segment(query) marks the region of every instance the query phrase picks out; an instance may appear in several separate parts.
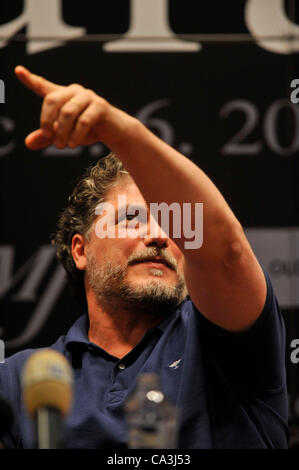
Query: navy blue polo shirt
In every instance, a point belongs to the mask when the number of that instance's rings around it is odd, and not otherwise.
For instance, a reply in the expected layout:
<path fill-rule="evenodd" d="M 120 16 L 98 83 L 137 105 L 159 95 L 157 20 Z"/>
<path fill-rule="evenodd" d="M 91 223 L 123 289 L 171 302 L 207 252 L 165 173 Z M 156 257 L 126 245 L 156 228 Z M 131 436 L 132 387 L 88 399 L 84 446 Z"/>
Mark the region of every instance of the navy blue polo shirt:
<path fill-rule="evenodd" d="M 49 348 L 59 351 L 70 361 L 74 372 L 74 405 L 65 423 L 66 448 L 122 448 L 126 443 L 126 427 L 123 412 L 123 403 L 133 388 L 138 374 L 149 371 L 159 373 L 162 391 L 180 409 L 179 447 L 187 449 L 198 448 L 286 448 L 288 440 L 287 415 L 287 398 L 285 364 L 285 329 L 269 277 L 265 272 L 267 283 L 267 297 L 262 314 L 250 329 L 242 333 L 227 332 L 213 324 L 200 314 L 189 298 L 185 299 L 176 311 L 157 326 L 148 330 L 141 341 L 122 360 L 114 357 L 88 340 L 88 315 L 82 315 L 65 335 Z M 35 350 L 26 350 L 9 357 L 4 364 L 0 364 L 0 393 L 10 401 L 14 409 L 15 419 L 13 427 L 2 439 L 7 448 L 29 448 L 32 442 L 32 424 L 24 409 L 20 389 L 20 375 L 25 361 Z"/>

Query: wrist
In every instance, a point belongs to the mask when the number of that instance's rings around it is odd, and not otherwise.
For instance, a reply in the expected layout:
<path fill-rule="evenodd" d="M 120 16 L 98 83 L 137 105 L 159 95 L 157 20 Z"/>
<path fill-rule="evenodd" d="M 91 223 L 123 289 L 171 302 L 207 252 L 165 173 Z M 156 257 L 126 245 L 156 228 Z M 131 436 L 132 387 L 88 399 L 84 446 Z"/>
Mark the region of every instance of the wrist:
<path fill-rule="evenodd" d="M 111 105 L 107 121 L 111 127 L 108 137 L 105 143 L 113 152 L 117 153 L 125 150 L 133 145 L 135 140 L 139 134 L 142 127 L 144 127 L 140 121 L 134 117 L 119 109 Z"/>

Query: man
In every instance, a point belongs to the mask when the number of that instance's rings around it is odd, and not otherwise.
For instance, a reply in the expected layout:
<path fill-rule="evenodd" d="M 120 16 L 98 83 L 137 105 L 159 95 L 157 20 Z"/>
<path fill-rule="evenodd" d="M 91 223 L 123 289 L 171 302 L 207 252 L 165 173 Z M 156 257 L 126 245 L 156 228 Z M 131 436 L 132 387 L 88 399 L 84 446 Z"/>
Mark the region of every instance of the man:
<path fill-rule="evenodd" d="M 66 424 L 68 446 L 104 448 L 126 445 L 123 405 L 139 374 L 146 371 L 159 373 L 163 391 L 180 408 L 179 448 L 287 448 L 287 399 L 284 358 L 285 336 L 281 315 L 268 277 L 254 256 L 240 224 L 216 187 L 200 168 L 154 135 L 138 121 L 80 85 L 59 86 L 31 73 L 20 65 L 15 71 L 21 82 L 43 98 L 40 127 L 26 138 L 26 145 L 34 151 L 53 144 L 60 148 L 103 142 L 114 152 L 91 169 L 76 187 L 60 219 L 55 240 L 57 251 L 77 292 L 86 300 L 87 314 L 80 318 L 65 336 L 59 339 L 52 347 L 64 354 L 73 366 L 75 377 L 75 403 Z M 25 351 L 12 356 L 0 369 L 0 391 L 11 400 L 17 413 L 14 427 L 3 440 L 6 447 L 26 447 L 30 445 L 29 419 L 25 414 L 20 398 L 19 377 L 22 366 L 32 351 Z M 152 203 L 165 203 L 169 209 L 175 202 L 181 210 L 181 237 L 174 237 L 175 220 L 169 234 L 165 232 L 149 209 Z M 191 207 L 189 215 L 197 230 L 203 230 L 203 244 L 196 248 L 192 247 L 184 229 L 185 204 Z M 203 225 L 199 227 L 196 209 L 199 203 L 203 203 Z M 143 217 L 137 217 L 128 207 L 138 208 Z"/>

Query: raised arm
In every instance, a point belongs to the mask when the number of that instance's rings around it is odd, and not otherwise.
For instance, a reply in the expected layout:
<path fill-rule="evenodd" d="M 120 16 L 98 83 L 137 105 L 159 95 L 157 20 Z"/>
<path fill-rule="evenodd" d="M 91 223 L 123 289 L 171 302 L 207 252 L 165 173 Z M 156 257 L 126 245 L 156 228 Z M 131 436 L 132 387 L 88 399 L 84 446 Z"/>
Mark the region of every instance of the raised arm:
<path fill-rule="evenodd" d="M 184 269 L 187 288 L 191 299 L 204 316 L 219 326 L 231 331 L 243 331 L 254 323 L 262 311 L 266 295 L 266 284 L 263 272 L 252 251 L 240 224 L 215 185 L 201 169 L 181 154 L 157 137 L 140 122 L 126 113 L 116 108 L 90 90 L 75 84 L 66 87 L 57 85 L 31 73 L 20 65 L 16 69 L 16 75 L 26 86 L 43 98 L 39 129 L 31 133 L 26 139 L 26 145 L 34 151 L 53 144 L 60 148 L 91 144 L 100 141 L 107 145 L 123 162 L 139 187 L 146 201 L 171 204 L 175 201 L 181 205 L 187 202 L 194 208 L 194 203 L 203 202 L 203 243 L 200 249 L 185 248 L 186 238 L 174 238 L 175 242 L 184 253 L 185 263 Z"/>

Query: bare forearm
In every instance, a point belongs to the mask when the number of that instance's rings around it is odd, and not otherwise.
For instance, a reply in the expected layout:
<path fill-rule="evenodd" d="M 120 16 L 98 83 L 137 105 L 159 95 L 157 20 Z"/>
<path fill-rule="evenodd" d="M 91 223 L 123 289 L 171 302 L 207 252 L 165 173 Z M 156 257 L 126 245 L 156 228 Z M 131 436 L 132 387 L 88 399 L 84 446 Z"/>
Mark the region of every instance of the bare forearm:
<path fill-rule="evenodd" d="M 206 174 L 197 166 L 184 156 L 157 137 L 137 120 L 133 119 L 128 125 L 122 138 L 108 145 L 121 159 L 139 187 L 143 195 L 148 202 L 165 202 L 169 205 L 174 202 L 194 204 L 199 202 L 203 203 L 204 225 L 204 242 L 200 251 L 201 262 L 211 261 L 211 256 L 221 258 L 226 245 L 235 239 L 241 231 L 239 223 L 218 189 Z M 188 250 L 184 250 L 185 237 L 175 240 L 179 247 L 185 252 L 185 256 L 195 256 Z"/>
<path fill-rule="evenodd" d="M 121 138 L 108 144 L 124 163 L 135 180 L 147 202 L 164 202 L 169 205 L 175 202 L 181 203 L 203 203 L 203 243 L 200 249 L 185 249 L 185 237 L 173 239 L 184 253 L 184 272 L 187 289 L 194 304 L 210 321 L 227 330 L 237 332 L 249 328 L 258 318 L 262 310 L 266 296 L 266 285 L 264 275 L 239 223 L 218 189 L 204 172 L 189 160 L 155 136 L 140 123 L 130 117 L 123 119 L 127 124 L 120 133 L 116 133 Z M 117 127 L 118 119 L 112 120 Z"/>

